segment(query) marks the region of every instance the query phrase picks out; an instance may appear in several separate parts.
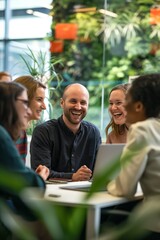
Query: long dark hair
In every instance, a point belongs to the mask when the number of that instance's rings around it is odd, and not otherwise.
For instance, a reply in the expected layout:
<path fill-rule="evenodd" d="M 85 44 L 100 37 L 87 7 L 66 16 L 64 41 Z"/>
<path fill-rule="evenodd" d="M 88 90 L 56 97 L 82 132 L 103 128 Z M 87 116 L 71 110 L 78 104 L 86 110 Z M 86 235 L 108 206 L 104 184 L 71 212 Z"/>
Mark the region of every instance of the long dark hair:
<path fill-rule="evenodd" d="M 16 99 L 20 96 L 25 89 L 25 87 L 20 84 L 12 82 L 0 82 L 0 125 L 2 125 L 8 132 L 14 141 L 15 140 L 19 131 L 19 120 L 18 115 L 15 104 Z"/>
<path fill-rule="evenodd" d="M 118 125 L 114 123 L 113 119 L 112 117 L 109 123 L 106 127 L 105 129 L 106 135 L 107 138 L 109 131 L 110 127 L 114 132 L 115 130 L 115 134 L 118 135 L 123 135 L 126 129 L 126 125 L 125 123 L 121 125 Z M 130 84 L 128 83 L 124 84 L 121 84 L 117 85 L 111 89 L 110 94 L 109 92 L 109 97 L 111 93 L 116 90 L 122 90 L 126 96 L 126 93 L 128 89 L 130 86 Z"/>

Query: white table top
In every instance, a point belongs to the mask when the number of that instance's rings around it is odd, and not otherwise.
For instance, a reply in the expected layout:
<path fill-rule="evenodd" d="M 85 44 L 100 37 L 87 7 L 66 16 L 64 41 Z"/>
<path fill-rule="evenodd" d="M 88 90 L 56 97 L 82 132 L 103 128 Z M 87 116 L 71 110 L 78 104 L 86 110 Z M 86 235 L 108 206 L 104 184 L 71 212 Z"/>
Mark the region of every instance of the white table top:
<path fill-rule="evenodd" d="M 92 195 L 87 201 L 85 198 L 87 193 L 80 191 L 64 189 L 59 188 L 67 185 L 65 184 L 47 184 L 47 187 L 45 195 L 45 199 L 52 201 L 56 203 L 65 205 L 69 206 L 78 205 L 83 205 L 93 207 L 107 207 L 112 206 L 123 203 L 129 201 L 125 198 L 121 197 L 117 197 L 110 195 L 107 191 L 97 192 Z M 86 182 L 82 181 L 84 182 L 70 182 L 66 184 L 69 186 L 78 185 L 80 186 L 84 184 L 90 185 L 92 183 L 88 182 Z M 138 187 L 137 195 L 136 193 L 135 199 L 142 198 L 142 193 L 140 189 Z M 48 196 L 51 194 L 53 196 Z"/>

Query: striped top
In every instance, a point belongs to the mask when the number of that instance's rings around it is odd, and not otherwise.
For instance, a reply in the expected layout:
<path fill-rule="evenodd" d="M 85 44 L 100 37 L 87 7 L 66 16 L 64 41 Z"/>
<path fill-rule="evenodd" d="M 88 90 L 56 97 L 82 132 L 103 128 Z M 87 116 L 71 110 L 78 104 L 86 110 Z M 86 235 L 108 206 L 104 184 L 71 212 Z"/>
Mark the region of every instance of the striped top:
<path fill-rule="evenodd" d="M 16 146 L 22 159 L 24 162 L 24 163 L 26 162 L 27 148 L 27 136 L 26 131 L 23 130 L 20 137 L 19 138 L 16 142 Z"/>

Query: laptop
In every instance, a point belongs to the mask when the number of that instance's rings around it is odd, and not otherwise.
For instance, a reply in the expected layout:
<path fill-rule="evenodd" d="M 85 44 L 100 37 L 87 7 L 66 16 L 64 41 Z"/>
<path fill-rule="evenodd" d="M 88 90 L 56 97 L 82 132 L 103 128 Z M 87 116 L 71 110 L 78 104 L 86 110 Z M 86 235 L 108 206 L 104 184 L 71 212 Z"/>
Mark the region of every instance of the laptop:
<path fill-rule="evenodd" d="M 81 181 L 82 182 L 73 182 L 73 185 L 71 184 L 64 186 L 60 187 L 61 189 L 65 189 L 81 191 L 106 191 L 106 186 L 108 182 L 115 178 L 118 174 L 120 167 L 120 157 L 124 148 L 125 144 L 108 144 L 102 143 L 99 147 L 97 154 L 92 178 L 90 183 Z"/>

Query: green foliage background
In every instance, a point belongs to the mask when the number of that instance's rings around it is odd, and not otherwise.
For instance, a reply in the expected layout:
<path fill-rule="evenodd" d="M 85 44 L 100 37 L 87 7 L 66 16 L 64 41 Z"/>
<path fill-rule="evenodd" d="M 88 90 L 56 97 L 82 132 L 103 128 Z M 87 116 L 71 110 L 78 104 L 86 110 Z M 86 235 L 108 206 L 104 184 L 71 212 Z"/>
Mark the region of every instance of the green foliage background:
<path fill-rule="evenodd" d="M 72 22 L 78 24 L 78 36 L 76 40 L 64 40 L 64 52 L 58 55 L 64 59 L 64 67 L 60 69 L 65 82 L 70 82 L 81 81 L 87 85 L 92 81 L 96 83 L 96 93 L 94 95 L 95 87 L 91 93 L 91 101 L 100 107 L 101 89 L 101 82 L 103 81 L 105 89 L 105 102 L 107 102 L 108 92 L 112 86 L 118 83 L 128 81 L 129 76 L 160 71 L 159 65 L 160 53 L 158 50 L 154 55 L 151 51 L 152 47 L 159 43 L 160 37 L 160 24 L 152 25 L 150 23 L 150 9 L 159 4 L 159 0 L 145 0 L 129 1 L 125 0 L 107 1 L 107 10 L 111 11 L 117 14 L 116 18 L 103 15 L 98 12 L 99 9 L 104 8 L 104 0 L 83 1 L 85 0 L 78 1 L 66 0 L 65 1 L 53 0 L 53 10 L 50 12 L 53 17 L 53 22 L 51 28 L 51 32 L 50 39 L 55 39 L 55 31 L 54 31 L 56 23 L 65 22 Z M 73 11 L 77 5 L 81 5 L 81 7 L 96 7 L 97 12 L 75 13 Z"/>

